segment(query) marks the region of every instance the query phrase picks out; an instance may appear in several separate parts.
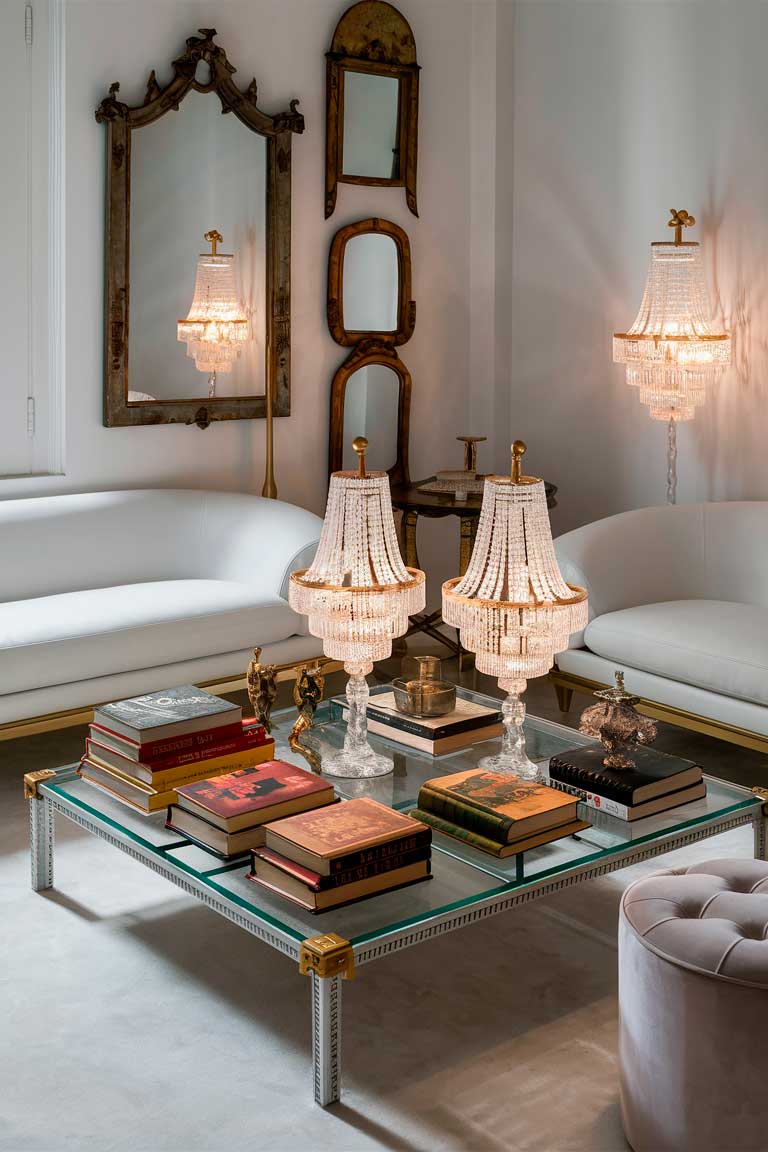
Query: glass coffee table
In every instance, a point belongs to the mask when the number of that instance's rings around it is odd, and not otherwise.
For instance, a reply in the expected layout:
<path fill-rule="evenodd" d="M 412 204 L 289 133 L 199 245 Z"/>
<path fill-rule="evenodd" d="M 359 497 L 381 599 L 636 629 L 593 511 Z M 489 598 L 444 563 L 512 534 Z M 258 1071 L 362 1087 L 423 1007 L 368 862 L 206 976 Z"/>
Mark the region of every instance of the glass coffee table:
<path fill-rule="evenodd" d="M 747 789 L 707 776 L 708 795 L 700 801 L 630 824 L 580 806 L 579 815 L 592 826 L 574 836 L 501 860 L 434 832 L 431 881 L 315 916 L 247 881 L 248 858 L 226 863 L 165 828 L 163 814 L 145 817 L 82 781 L 71 764 L 54 772 L 33 772 L 24 777 L 29 802 L 32 885 L 36 892 L 53 886 L 54 813 L 60 814 L 138 860 L 244 929 L 294 960 L 311 982 L 314 1094 L 317 1104 L 328 1106 L 340 1097 L 341 982 L 366 963 L 583 881 L 746 824 L 754 825 L 755 857 L 766 859 L 766 817 L 763 799 Z M 368 781 L 333 780 L 342 798 L 367 795 L 399 810 L 414 807 L 421 783 L 432 777 L 474 767 L 480 755 L 488 754 L 497 741 L 488 741 L 438 759 L 376 736 L 371 742 L 395 761 L 393 774 Z M 530 715 L 525 723 L 530 758 L 546 762 L 556 751 L 593 742 L 568 728 Z M 339 703 L 332 700 L 320 704 L 311 738 L 321 745 L 336 747 L 343 741 L 344 729 Z M 297 762 L 286 741 L 297 713 L 292 707 L 273 714 L 276 755 Z M 461 689 L 461 695 L 497 706 L 499 702 Z"/>

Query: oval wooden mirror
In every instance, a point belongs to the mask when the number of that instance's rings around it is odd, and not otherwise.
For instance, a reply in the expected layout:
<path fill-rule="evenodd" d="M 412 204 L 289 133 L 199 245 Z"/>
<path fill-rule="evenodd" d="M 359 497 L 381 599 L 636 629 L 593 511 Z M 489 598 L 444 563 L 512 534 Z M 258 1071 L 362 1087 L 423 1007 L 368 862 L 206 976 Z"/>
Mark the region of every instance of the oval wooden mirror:
<path fill-rule="evenodd" d="M 416 306 L 411 297 L 411 257 L 408 236 L 402 228 L 390 221 L 377 218 L 369 218 L 349 225 L 339 230 L 333 238 L 329 260 L 327 310 L 329 330 L 336 342 L 343 346 L 352 346 L 371 339 L 383 340 L 394 345 L 401 345 L 411 338 L 415 327 Z"/>

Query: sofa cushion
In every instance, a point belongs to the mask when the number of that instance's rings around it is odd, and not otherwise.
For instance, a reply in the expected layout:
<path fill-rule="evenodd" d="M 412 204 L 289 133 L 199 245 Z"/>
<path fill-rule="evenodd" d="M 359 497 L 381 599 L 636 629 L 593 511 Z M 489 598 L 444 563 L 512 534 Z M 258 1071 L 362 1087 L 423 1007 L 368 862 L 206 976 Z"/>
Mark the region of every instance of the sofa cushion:
<path fill-rule="evenodd" d="M 748 604 L 708 600 L 682 600 L 643 605 L 601 615 L 590 623 L 585 632 L 585 645 L 599 656 L 651 673 L 732 697 L 768 706 L 768 609 Z"/>
<path fill-rule="evenodd" d="M 261 593 L 256 587 L 236 582 L 192 579 L 140 583 L 60 594 L 0 604 L 0 695 L 240 650 L 283 640 L 302 631 L 302 621 L 281 598 Z"/>

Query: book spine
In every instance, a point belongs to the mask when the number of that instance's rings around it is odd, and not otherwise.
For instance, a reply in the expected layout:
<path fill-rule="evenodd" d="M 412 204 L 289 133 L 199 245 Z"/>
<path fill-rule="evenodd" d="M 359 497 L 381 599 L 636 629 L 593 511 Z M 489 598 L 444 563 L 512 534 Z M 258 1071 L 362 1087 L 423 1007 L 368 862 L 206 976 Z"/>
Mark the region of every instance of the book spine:
<path fill-rule="evenodd" d="M 497 712 L 477 717 L 469 717 L 451 724 L 434 727 L 423 725 L 417 720 L 398 713 L 397 715 L 376 708 L 372 703 L 367 710 L 369 719 L 375 720 L 393 729 L 409 733 L 427 740 L 433 743 L 451 736 L 471 732 L 481 732 L 484 728 L 498 724 L 501 719 L 501 714 Z M 348 712 L 348 703 L 341 702 L 342 718 L 346 719 Z"/>
<path fill-rule="evenodd" d="M 608 780 L 599 772 L 570 764 L 566 761 L 555 756 L 550 759 L 549 772 L 551 779 L 572 784 L 586 791 L 598 794 L 604 798 L 613 800 L 620 804 L 632 804 L 634 790 L 630 785 L 612 780 Z"/>
<path fill-rule="evenodd" d="M 607 797 L 593 793 L 579 786 L 551 778 L 550 785 L 558 790 L 576 797 L 591 809 L 625 820 L 630 818 L 631 807 Z"/>
<path fill-rule="evenodd" d="M 438 831 L 458 839 L 479 850 L 498 856 L 506 845 L 455 824 L 420 808 L 409 811 L 410 816 L 428 825 Z"/>
<path fill-rule="evenodd" d="M 418 795 L 418 804 L 419 808 L 430 812 L 450 822 L 495 841 L 506 843 L 514 821 L 509 818 L 490 813 L 451 797 L 445 793 L 423 786 Z"/>
<path fill-rule="evenodd" d="M 330 875 L 336 875 L 352 868 L 358 867 L 371 863 L 382 861 L 392 856 L 414 851 L 431 844 L 431 831 L 427 829 L 394 841 L 381 844 L 369 849 L 352 853 L 333 859 L 330 863 Z"/>
<path fill-rule="evenodd" d="M 257 873 L 259 858 L 304 883 L 310 891 L 318 892 L 340 887 L 393 871 L 430 858 L 430 845 L 414 851 L 398 854 L 382 860 L 370 862 L 325 877 L 295 864 L 286 858 L 280 858 L 268 850 L 252 851 L 252 872 Z"/>
<path fill-rule="evenodd" d="M 109 726 L 109 718 L 105 717 L 102 721 L 95 721 L 90 728 L 107 733 L 112 739 L 126 746 L 126 754 L 140 759 L 145 763 L 159 757 L 198 748 L 204 751 L 217 742 L 239 739 L 255 727 L 263 727 L 256 721 L 239 721 L 222 726 L 178 736 L 152 740 L 142 743 L 137 740 L 117 732 Z M 93 734 L 97 740 L 99 735 Z"/>
<path fill-rule="evenodd" d="M 160 772 L 185 765 L 198 763 L 210 760 L 215 760 L 227 755 L 238 754 L 263 745 L 272 740 L 261 727 L 257 730 L 252 730 L 237 738 L 232 739 L 174 752 L 166 755 L 146 757 L 142 750 L 141 762 L 153 772 Z"/>

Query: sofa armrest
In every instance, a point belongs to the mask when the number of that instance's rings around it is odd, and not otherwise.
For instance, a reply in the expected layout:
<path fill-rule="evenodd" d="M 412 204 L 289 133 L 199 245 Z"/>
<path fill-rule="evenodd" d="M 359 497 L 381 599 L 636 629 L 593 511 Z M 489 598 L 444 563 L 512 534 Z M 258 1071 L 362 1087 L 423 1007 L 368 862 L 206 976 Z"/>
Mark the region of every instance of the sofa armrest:
<path fill-rule="evenodd" d="M 281 501 L 240 494 L 220 493 L 207 493 L 202 533 L 202 565 L 206 573 L 220 579 L 230 580 L 261 587 L 267 595 L 287 599 L 288 577 L 294 569 L 308 566 L 314 556 L 322 527 L 321 519 L 307 510 Z"/>
<path fill-rule="evenodd" d="M 611 612 L 644 604 L 699 597 L 703 594 L 704 552 L 704 521 L 702 504 L 646 508 L 619 514 L 576 529 L 555 540 L 555 551 L 566 582 L 587 587 L 590 619 Z M 572 638 L 572 648 L 583 645 L 583 635 Z"/>

